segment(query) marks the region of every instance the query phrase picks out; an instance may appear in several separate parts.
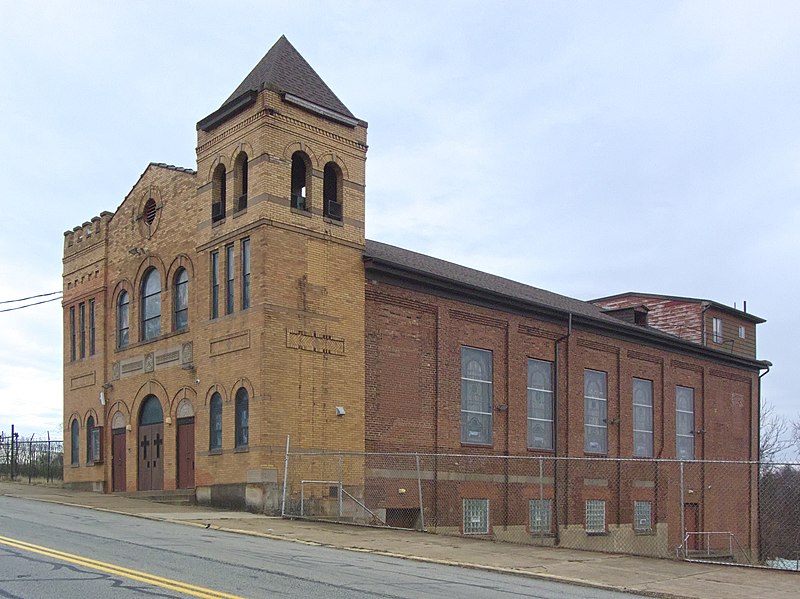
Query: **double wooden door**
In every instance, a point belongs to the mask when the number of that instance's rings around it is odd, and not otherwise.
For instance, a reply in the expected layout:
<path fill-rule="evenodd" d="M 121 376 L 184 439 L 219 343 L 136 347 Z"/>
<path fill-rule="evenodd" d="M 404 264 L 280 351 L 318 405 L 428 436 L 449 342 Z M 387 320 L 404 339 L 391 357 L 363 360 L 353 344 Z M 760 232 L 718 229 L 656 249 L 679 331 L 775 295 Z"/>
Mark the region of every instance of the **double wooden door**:
<path fill-rule="evenodd" d="M 138 489 L 142 491 L 163 489 L 163 440 L 164 436 L 162 423 L 139 425 L 138 446 Z"/>

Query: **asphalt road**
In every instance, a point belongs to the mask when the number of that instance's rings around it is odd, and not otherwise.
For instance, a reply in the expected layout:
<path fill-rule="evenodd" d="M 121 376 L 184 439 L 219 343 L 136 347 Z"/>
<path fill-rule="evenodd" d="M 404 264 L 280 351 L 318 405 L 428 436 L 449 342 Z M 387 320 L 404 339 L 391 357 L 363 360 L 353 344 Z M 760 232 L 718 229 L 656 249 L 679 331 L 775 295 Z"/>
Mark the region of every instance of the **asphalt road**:
<path fill-rule="evenodd" d="M 472 599 L 525 597 L 571 599 L 631 598 L 636 596 L 526 578 L 392 558 L 382 556 L 241 535 L 16 498 L 0 497 L 0 598 L 58 598 L 66 599 L 154 597 L 203 597 L 208 599 L 269 598 L 447 598 Z"/>

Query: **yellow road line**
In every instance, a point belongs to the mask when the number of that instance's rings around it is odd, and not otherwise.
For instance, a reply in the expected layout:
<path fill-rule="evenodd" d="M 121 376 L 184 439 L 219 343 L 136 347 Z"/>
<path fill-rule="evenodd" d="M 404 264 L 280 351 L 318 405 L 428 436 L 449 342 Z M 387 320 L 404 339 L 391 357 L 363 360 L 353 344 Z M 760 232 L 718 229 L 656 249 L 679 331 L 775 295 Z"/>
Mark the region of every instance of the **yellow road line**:
<path fill-rule="evenodd" d="M 217 591 L 203 587 L 197 586 L 108 563 L 80 556 L 6 537 L 0 535 L 0 544 L 60 560 L 110 574 L 122 576 L 131 579 L 204 599 L 243 599 L 242 597 Z"/>

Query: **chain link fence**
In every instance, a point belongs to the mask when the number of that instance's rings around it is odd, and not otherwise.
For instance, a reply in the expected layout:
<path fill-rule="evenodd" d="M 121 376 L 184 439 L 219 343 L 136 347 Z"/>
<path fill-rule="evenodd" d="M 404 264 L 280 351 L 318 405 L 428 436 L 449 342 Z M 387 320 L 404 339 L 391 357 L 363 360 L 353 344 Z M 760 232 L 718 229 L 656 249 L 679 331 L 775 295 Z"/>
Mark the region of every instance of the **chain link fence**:
<path fill-rule="evenodd" d="M 290 451 L 287 455 L 282 507 L 283 516 L 376 526 L 401 528 L 527 544 L 565 547 L 598 551 L 800 570 L 800 464 L 775 464 L 767 467 L 757 462 L 693 461 L 421 454 L 329 453 Z"/>
<path fill-rule="evenodd" d="M 9 434 L 0 431 L 0 479 L 21 481 L 29 483 L 43 481 L 50 483 L 63 480 L 64 449 L 62 440 L 38 439 L 33 435 L 26 437 L 15 432 Z"/>

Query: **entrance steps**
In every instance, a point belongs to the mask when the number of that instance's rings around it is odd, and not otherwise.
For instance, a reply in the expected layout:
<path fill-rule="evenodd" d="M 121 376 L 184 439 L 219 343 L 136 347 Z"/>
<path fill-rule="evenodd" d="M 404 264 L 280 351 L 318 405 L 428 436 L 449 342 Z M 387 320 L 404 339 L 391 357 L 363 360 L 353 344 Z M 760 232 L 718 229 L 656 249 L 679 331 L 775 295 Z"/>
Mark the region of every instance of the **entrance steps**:
<path fill-rule="evenodd" d="M 178 489 L 174 490 L 160 490 L 140 491 L 117 493 L 118 495 L 135 499 L 141 499 L 155 502 L 176 505 L 193 505 L 196 501 L 194 489 Z"/>

